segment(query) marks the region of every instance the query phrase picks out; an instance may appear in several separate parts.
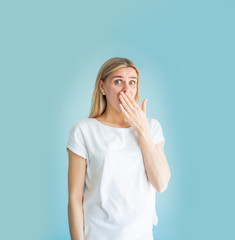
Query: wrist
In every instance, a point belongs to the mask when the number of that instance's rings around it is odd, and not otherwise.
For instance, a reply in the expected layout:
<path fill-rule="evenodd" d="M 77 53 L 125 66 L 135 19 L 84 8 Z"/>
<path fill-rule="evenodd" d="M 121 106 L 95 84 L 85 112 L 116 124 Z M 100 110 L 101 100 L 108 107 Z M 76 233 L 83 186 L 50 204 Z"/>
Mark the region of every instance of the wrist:
<path fill-rule="evenodd" d="M 138 132 L 139 136 L 142 137 L 146 137 L 151 136 L 149 129 L 147 125 L 143 126 L 145 127 L 140 128 L 140 130 Z"/>

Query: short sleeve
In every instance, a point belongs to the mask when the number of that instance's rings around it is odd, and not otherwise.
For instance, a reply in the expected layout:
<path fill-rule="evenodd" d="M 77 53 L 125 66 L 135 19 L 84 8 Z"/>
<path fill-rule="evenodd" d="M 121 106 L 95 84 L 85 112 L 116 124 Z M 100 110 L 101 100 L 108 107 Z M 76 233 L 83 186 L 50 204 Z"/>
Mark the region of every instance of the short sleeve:
<path fill-rule="evenodd" d="M 163 131 L 161 126 L 159 122 L 160 121 L 158 121 L 155 119 L 151 119 L 151 134 L 154 144 L 156 144 L 162 141 L 166 142 L 165 141 L 165 139 L 163 135 Z"/>
<path fill-rule="evenodd" d="M 66 145 L 66 151 L 68 147 L 71 151 L 84 158 L 87 159 L 88 156 L 87 151 L 86 145 L 84 140 L 84 136 L 80 126 L 79 127 L 79 122 L 78 122 L 74 124 L 71 129 L 70 132 L 67 144 Z"/>

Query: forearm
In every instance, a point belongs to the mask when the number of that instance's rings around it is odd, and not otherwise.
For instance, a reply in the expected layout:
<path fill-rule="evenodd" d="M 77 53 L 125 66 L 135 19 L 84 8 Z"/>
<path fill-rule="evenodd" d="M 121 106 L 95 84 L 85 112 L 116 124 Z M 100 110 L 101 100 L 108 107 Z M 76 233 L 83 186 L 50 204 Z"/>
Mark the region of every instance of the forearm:
<path fill-rule="evenodd" d="M 161 192 L 165 190 L 168 184 L 170 177 L 170 170 L 165 156 L 164 151 L 162 146 L 157 147 L 154 143 L 151 136 L 149 129 L 146 128 L 146 129 L 141 132 L 139 132 L 139 140 L 143 157 L 144 161 L 144 163 L 147 175 L 149 181 L 158 192 Z"/>
<path fill-rule="evenodd" d="M 69 226 L 70 230 L 71 240 L 84 240 L 84 215 L 83 210 L 82 201 L 80 202 L 76 200 L 70 200 L 68 204 L 68 208 Z"/>

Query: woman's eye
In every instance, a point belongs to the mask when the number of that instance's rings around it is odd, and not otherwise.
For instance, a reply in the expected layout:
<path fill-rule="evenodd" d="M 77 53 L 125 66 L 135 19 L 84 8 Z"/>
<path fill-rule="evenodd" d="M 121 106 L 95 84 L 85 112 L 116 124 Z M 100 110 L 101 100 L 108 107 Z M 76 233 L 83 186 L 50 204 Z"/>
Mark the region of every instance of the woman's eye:
<path fill-rule="evenodd" d="M 115 84 L 116 83 L 119 81 L 122 81 L 120 80 L 115 80 Z"/>
<path fill-rule="evenodd" d="M 123 80 L 115 80 L 114 83 L 116 84 L 120 84 L 117 82 L 121 81 L 120 82 Z M 130 81 L 131 85 L 133 85 L 137 83 L 134 81 Z"/>

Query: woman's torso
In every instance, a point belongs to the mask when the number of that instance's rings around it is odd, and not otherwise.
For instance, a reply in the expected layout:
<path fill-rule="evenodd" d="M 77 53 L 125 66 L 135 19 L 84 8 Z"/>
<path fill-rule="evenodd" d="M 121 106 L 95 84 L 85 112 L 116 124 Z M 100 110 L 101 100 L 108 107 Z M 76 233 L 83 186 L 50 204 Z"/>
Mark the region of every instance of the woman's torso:
<path fill-rule="evenodd" d="M 126 128 L 111 127 L 102 123 L 94 118 L 87 118 L 76 123 L 79 128 L 87 150 L 87 169 L 85 183 L 83 206 L 84 208 L 85 240 L 110 240 L 108 239 L 117 240 L 152 239 L 152 224 L 157 225 L 158 220 L 155 210 L 155 192 L 147 178 L 137 132 L 132 127 Z"/>

